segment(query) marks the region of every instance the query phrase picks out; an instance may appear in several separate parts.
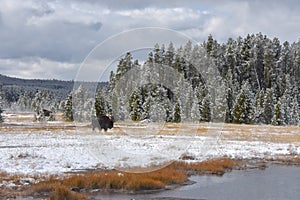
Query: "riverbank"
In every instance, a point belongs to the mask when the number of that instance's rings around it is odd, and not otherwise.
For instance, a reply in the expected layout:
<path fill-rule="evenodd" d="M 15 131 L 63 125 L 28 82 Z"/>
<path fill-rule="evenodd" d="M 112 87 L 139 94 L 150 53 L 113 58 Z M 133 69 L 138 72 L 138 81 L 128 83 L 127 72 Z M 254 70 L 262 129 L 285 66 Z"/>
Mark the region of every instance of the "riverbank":
<path fill-rule="evenodd" d="M 18 198 L 22 199 L 43 199 L 47 198 L 55 200 L 66 199 L 91 199 L 100 194 L 142 194 L 155 193 L 167 190 L 172 190 L 185 185 L 193 184 L 188 177 L 195 175 L 205 176 L 209 175 L 216 176 L 221 176 L 234 170 L 260 169 L 263 170 L 271 165 L 291 165 L 300 166 L 300 157 L 286 158 L 276 159 L 244 159 L 246 160 L 223 158 L 213 159 L 201 162 L 175 162 L 168 166 L 160 170 L 148 173 L 128 173 L 115 170 L 106 170 L 99 172 L 84 172 L 73 174 L 63 177 L 55 176 L 45 177 L 37 183 L 30 183 L 31 177 L 4 177 L 7 180 L 11 179 L 27 180 L 27 184 L 20 186 L 0 187 L 0 199 Z"/>

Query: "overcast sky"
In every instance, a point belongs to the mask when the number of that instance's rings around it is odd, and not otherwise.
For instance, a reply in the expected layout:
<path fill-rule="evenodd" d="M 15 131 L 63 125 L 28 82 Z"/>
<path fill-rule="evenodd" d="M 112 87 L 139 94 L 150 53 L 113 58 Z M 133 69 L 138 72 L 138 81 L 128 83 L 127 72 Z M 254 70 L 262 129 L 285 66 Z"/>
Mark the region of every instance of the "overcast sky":
<path fill-rule="evenodd" d="M 176 30 L 199 42 L 203 42 L 210 33 L 219 41 L 224 42 L 230 37 L 244 36 L 249 33 L 256 33 L 261 32 L 270 37 L 278 37 L 282 42 L 286 41 L 293 42 L 300 38 L 300 0 L 251 0 L 247 1 L 239 0 L 200 1 L 196 0 L 154 0 L 150 1 L 136 0 L 91 0 L 87 1 L 77 0 L 0 0 L 0 74 L 23 78 L 54 79 L 70 80 L 75 78 L 80 65 L 92 49 L 107 38 L 124 31 L 136 28 L 151 27 L 158 27 Z"/>

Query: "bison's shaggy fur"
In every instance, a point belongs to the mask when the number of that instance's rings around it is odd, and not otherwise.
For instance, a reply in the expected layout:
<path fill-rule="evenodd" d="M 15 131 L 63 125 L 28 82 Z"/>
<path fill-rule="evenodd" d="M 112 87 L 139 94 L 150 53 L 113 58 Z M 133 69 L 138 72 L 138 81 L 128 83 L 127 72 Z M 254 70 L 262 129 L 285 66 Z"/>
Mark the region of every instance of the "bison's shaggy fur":
<path fill-rule="evenodd" d="M 97 128 L 101 131 L 103 129 L 105 130 L 103 131 L 108 131 L 106 130 L 113 128 L 114 121 L 112 116 L 111 118 L 107 116 L 99 116 L 101 117 L 93 118 L 92 121 L 92 127 L 94 131 L 96 127 Z"/>

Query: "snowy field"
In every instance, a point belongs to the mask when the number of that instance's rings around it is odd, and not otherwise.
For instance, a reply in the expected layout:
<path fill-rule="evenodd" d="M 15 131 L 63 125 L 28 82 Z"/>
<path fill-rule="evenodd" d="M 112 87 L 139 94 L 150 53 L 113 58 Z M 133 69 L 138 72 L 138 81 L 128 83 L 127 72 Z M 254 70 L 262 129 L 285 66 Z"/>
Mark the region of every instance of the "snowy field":
<path fill-rule="evenodd" d="M 192 162 L 206 160 L 204 159 L 226 156 L 233 158 L 275 158 L 285 156 L 300 156 L 300 127 L 279 127 L 260 125 L 240 125 L 209 123 L 191 124 L 127 123 L 116 123 L 114 128 L 106 132 L 93 131 L 88 123 L 68 123 L 60 121 L 48 122 L 33 122 L 33 113 L 4 113 L 5 121 L 0 127 L 0 172 L 35 175 L 61 174 L 67 172 L 73 172 L 90 169 L 114 168 L 123 170 L 138 171 L 152 170 L 163 166 L 175 160 L 188 159 Z"/>

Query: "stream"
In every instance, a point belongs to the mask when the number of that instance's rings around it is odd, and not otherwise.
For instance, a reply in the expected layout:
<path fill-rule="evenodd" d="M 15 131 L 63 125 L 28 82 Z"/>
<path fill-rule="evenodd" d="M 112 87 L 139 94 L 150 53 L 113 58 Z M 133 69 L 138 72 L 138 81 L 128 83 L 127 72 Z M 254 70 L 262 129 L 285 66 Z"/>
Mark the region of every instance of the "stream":
<path fill-rule="evenodd" d="M 120 194 L 97 195 L 92 198 L 99 200 L 119 200 L 158 199 L 170 200 L 181 199 L 196 199 L 219 200 L 237 200 L 241 199 L 246 200 L 284 200 L 282 199 L 296 200 L 300 200 L 300 167 L 284 165 L 271 165 L 264 170 L 258 169 L 234 170 L 221 176 L 192 176 L 188 179 L 195 181 L 195 184 L 184 186 L 174 190 L 169 190 L 151 194 L 138 194 L 134 195 Z"/>

